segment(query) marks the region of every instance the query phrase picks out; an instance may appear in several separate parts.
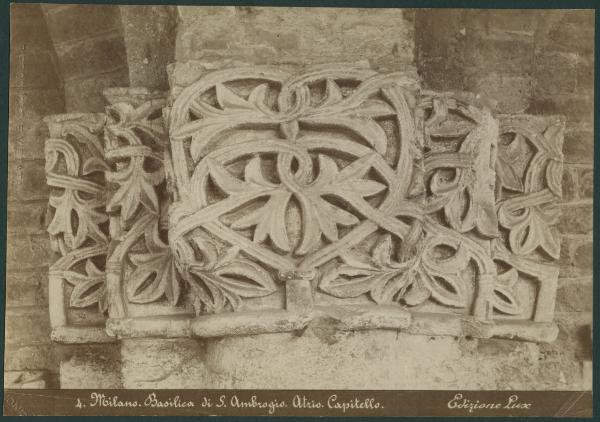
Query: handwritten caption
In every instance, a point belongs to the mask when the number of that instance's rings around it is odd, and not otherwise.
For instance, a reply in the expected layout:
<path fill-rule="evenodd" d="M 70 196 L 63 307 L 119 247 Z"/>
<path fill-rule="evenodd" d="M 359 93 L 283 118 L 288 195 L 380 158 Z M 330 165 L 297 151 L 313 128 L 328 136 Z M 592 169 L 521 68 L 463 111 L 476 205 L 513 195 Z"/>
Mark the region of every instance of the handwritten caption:
<path fill-rule="evenodd" d="M 461 393 L 457 393 L 447 404 L 448 409 L 467 411 L 470 413 L 483 410 L 530 410 L 533 404 L 519 400 L 518 394 L 512 394 L 503 402 L 488 402 L 477 400 L 471 400 Z"/>
<path fill-rule="evenodd" d="M 316 400 L 300 394 L 293 396 L 292 401 L 276 399 L 264 400 L 255 395 L 248 397 L 241 397 L 236 394 L 230 395 L 223 394 L 214 398 L 203 396 L 198 400 L 194 401 L 183 399 L 179 395 L 165 396 L 152 392 L 143 400 L 128 400 L 122 399 L 117 395 L 107 395 L 103 393 L 91 392 L 89 398 L 84 399 L 80 398 L 76 399 L 75 407 L 81 409 L 88 407 L 93 408 L 188 408 L 221 409 L 225 408 L 254 409 L 263 409 L 270 415 L 275 415 L 279 410 L 288 408 L 301 409 L 330 409 L 341 413 L 345 413 L 352 410 L 375 410 L 384 408 L 382 404 L 374 398 L 362 398 L 342 399 L 336 394 L 330 395 L 323 400 Z"/>

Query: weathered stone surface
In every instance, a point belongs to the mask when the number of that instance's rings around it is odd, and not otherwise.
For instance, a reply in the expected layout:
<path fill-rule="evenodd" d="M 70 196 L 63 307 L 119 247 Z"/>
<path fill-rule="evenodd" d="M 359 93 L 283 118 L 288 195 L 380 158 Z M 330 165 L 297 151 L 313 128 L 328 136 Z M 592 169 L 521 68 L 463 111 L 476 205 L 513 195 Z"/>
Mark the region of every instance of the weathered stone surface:
<path fill-rule="evenodd" d="M 4 374 L 4 389 L 43 389 L 47 388 L 46 379 L 47 375 L 45 371 L 6 371 Z"/>
<path fill-rule="evenodd" d="M 480 73 L 493 73 L 501 70 L 502 74 L 506 76 L 513 75 L 521 75 L 530 73 L 534 65 L 534 54 L 533 39 L 524 37 L 517 39 L 474 39 L 464 51 L 464 61 L 474 68 Z"/>
<path fill-rule="evenodd" d="M 6 260 L 7 270 L 20 271 L 47 267 L 52 259 L 48 238 L 44 235 L 33 235 L 25 236 L 8 233 L 7 236 Z"/>
<path fill-rule="evenodd" d="M 43 200 L 39 202 L 28 202 L 26 206 L 18 203 L 10 204 L 7 208 L 7 231 L 11 232 L 30 233 L 36 233 L 45 231 L 45 219 L 47 208 L 47 202 Z"/>
<path fill-rule="evenodd" d="M 566 162 L 575 163 L 593 163 L 594 151 L 594 135 L 592 130 L 575 130 L 565 132 L 565 144 L 564 153 Z"/>
<path fill-rule="evenodd" d="M 48 200 L 48 190 L 45 186 L 44 165 L 44 139 L 48 134 L 42 119 L 48 114 L 63 112 L 64 97 L 60 72 L 55 60 L 51 40 L 39 4 L 12 4 L 10 20 L 11 49 L 8 138 L 9 169 L 3 169 L 8 175 L 8 197 L 4 204 L 7 210 L 6 277 L 6 296 L 4 366 L 6 372 L 5 387 L 14 388 L 57 388 L 56 375 L 58 369 L 49 340 L 48 303 L 48 265 L 51 259 L 47 234 L 41 234 L 44 230 L 43 218 Z M 43 379 L 37 376 L 43 373 Z"/>
<path fill-rule="evenodd" d="M 563 201 L 567 202 L 578 198 L 579 184 L 579 180 L 578 173 L 577 169 L 569 166 L 565 166 L 564 170 L 562 183 L 563 197 Z"/>
<path fill-rule="evenodd" d="M 41 306 L 46 307 L 48 304 L 48 290 L 47 275 L 46 271 L 30 272 L 6 272 L 6 306 Z"/>
<path fill-rule="evenodd" d="M 591 274 L 593 269 L 593 243 L 591 241 L 580 244 L 575 248 L 573 256 L 573 264 L 578 268 L 580 273 L 587 274 Z"/>
<path fill-rule="evenodd" d="M 44 4 L 46 22 L 51 33 L 52 41 L 56 44 L 62 44 L 68 42 L 76 42 L 98 34 L 115 31 L 116 33 L 120 28 L 120 20 L 119 9 L 113 5 L 90 4 L 82 6 L 80 5 L 67 5 L 67 7 L 53 8 L 49 8 Z"/>
<path fill-rule="evenodd" d="M 107 103 L 101 93 L 105 88 L 117 86 L 129 85 L 129 73 L 127 68 L 124 64 L 123 67 L 108 73 L 98 75 L 94 75 L 85 79 L 70 81 L 65 88 L 65 94 L 66 110 L 80 112 L 103 112 Z"/>
<path fill-rule="evenodd" d="M 49 196 L 49 190 L 46 186 L 46 178 L 44 169 L 41 161 L 24 161 L 21 163 L 20 182 L 20 188 L 19 197 L 24 200 L 35 200 L 44 199 Z"/>
<path fill-rule="evenodd" d="M 533 114 L 564 114 L 568 120 L 572 125 L 577 124 L 589 124 L 593 122 L 593 107 L 589 108 L 593 103 L 593 97 L 589 94 L 568 94 L 550 97 L 537 97 L 532 100 L 530 107 L 528 111 Z"/>
<path fill-rule="evenodd" d="M 479 93 L 483 96 L 494 99 L 497 103 L 497 110 L 504 113 L 523 113 L 528 108 L 529 102 L 532 96 L 534 84 L 532 79 L 527 77 L 500 75 L 490 73 L 483 77 L 479 75 L 468 77 L 466 85 L 470 91 Z"/>
<path fill-rule="evenodd" d="M 18 47 L 11 51 L 10 70 L 10 89 L 24 88 L 51 89 L 59 85 L 61 81 L 55 68 L 51 55 L 47 53 L 39 53 L 27 54 L 25 47 L 19 49 Z"/>
<path fill-rule="evenodd" d="M 578 72 L 577 72 L 578 56 L 572 53 L 568 53 L 548 52 L 549 53 L 535 55 L 535 65 L 538 69 L 536 72 L 538 76 L 537 81 L 537 90 L 536 94 L 540 96 L 553 96 L 573 93 L 577 85 Z"/>
<path fill-rule="evenodd" d="M 365 331 L 343 332 L 334 330 L 309 328 L 301 333 L 270 334 L 199 341 L 187 340 L 123 340 L 121 352 L 123 359 L 123 384 L 125 388 L 206 388 L 207 384 L 212 388 L 269 388 L 350 389 L 358 387 L 366 389 L 512 389 L 518 390 L 539 389 L 578 389 L 581 370 L 568 375 L 552 369 L 558 362 L 564 366 L 568 359 L 542 353 L 538 345 L 507 340 L 459 340 L 448 337 L 433 337 L 409 335 L 392 331 Z"/>
<path fill-rule="evenodd" d="M 277 63 L 329 63 L 339 61 L 346 62 L 367 59 L 391 70 L 392 66 L 387 65 L 388 61 L 392 64 L 399 61 L 410 65 L 413 61 L 412 25 L 407 20 L 402 9 L 343 9 L 324 8 L 314 9 L 297 7 L 293 8 L 281 7 L 194 7 L 178 6 L 180 21 L 177 37 L 176 60 L 182 62 L 195 59 L 210 60 L 227 57 L 258 64 Z M 383 56 L 389 56 L 387 60 L 378 60 Z"/>
<path fill-rule="evenodd" d="M 6 323 L 5 328 L 6 344 L 24 344 L 47 343 L 49 342 L 50 325 L 47 316 L 47 311 L 42 307 L 16 307 L 16 308 L 6 308 Z"/>
<path fill-rule="evenodd" d="M 119 348 L 114 345 L 89 345 L 85 346 L 61 346 L 60 379 L 60 384 L 61 388 L 67 388 L 114 389 L 123 388 L 121 380 L 121 364 Z"/>
<path fill-rule="evenodd" d="M 594 172 L 593 168 L 581 168 L 578 172 L 579 198 L 584 199 L 592 199 L 594 195 Z"/>
<path fill-rule="evenodd" d="M 130 85 L 135 87 L 144 86 L 153 89 L 165 90 L 168 88 L 166 66 L 174 61 L 177 20 L 177 13 L 176 6 L 131 6 L 123 5 L 119 7 L 127 56 Z"/>
<path fill-rule="evenodd" d="M 57 52 L 60 58 L 61 69 L 65 79 L 70 79 L 74 78 L 83 79 L 89 77 L 95 76 L 100 73 L 107 73 L 123 67 L 127 61 L 125 48 L 122 35 L 118 33 L 114 33 L 109 36 L 85 40 L 72 45 L 68 44 L 60 47 Z M 83 55 L 83 51 L 94 51 L 94 54 Z"/>
<path fill-rule="evenodd" d="M 4 371 L 34 370 L 41 368 L 57 368 L 58 364 L 53 345 L 49 343 L 45 344 L 31 345 L 6 345 L 4 355 Z M 44 338 L 47 338 L 47 333 L 45 333 Z"/>
<path fill-rule="evenodd" d="M 562 207 L 563 213 L 559 225 L 562 233 L 575 234 L 591 234 L 593 226 L 593 217 L 592 213 L 593 209 L 593 204 L 585 205 L 575 205 L 567 204 Z"/>
<path fill-rule="evenodd" d="M 557 291 L 557 312 L 592 312 L 593 296 L 593 292 L 592 277 L 584 277 L 586 278 L 568 279 L 559 279 L 559 287 Z"/>

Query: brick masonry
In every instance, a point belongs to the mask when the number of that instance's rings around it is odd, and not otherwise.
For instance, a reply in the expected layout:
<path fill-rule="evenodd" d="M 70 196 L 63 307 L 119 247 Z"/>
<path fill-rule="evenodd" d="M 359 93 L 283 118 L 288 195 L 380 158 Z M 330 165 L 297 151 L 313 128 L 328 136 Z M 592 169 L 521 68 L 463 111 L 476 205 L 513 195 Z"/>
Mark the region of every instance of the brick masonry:
<path fill-rule="evenodd" d="M 19 4 L 11 7 L 11 53 L 9 107 L 9 146 L 8 150 L 9 188 L 7 206 L 7 253 L 5 334 L 6 338 L 5 361 L 5 385 L 35 388 L 43 385 L 52 386 L 58 385 L 58 367 L 49 338 L 50 331 L 48 318 L 47 271 L 52 257 L 48 254 L 49 242 L 45 230 L 44 217 L 49 194 L 45 187 L 44 162 L 44 140 L 47 136 L 47 131 L 42 119 L 45 115 L 64 111 L 64 97 L 61 74 L 41 9 L 38 5 Z"/>
<path fill-rule="evenodd" d="M 64 94 L 67 111 L 92 112 L 102 111 L 105 104 L 101 91 L 106 87 L 130 85 L 126 51 L 119 8 L 111 5 L 73 5 L 43 4 L 42 8 L 56 55 L 61 75 L 64 81 Z"/>

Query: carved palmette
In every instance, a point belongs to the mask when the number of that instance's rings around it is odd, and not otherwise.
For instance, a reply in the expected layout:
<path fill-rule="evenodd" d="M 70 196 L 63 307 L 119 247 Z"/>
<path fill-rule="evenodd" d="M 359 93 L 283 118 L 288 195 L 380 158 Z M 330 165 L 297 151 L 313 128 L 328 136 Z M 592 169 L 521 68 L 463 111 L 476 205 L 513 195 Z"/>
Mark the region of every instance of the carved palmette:
<path fill-rule="evenodd" d="M 47 184 L 51 187 L 49 203 L 49 224 L 47 229 L 50 235 L 52 249 L 61 256 L 50 268 L 50 313 L 54 339 L 60 340 L 71 324 L 68 308 L 88 308 L 95 305 L 101 314 L 106 310 L 105 265 L 108 240 L 108 218 L 105 212 L 106 198 L 104 174 L 105 168 L 102 133 L 106 118 L 103 114 L 64 114 L 49 117 L 45 119 L 49 129 L 50 138 L 46 140 L 45 147 Z M 84 318 L 101 323 L 99 316 Z"/>

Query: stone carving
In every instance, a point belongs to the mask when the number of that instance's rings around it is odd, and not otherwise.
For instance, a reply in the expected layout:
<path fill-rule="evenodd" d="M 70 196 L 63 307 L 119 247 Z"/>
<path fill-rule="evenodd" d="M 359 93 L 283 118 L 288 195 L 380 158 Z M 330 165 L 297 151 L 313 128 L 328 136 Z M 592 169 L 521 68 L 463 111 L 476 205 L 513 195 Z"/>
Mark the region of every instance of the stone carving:
<path fill-rule="evenodd" d="M 107 307 L 104 272 L 108 240 L 107 223 L 108 218 L 105 213 L 106 197 L 104 175 L 106 167 L 101 136 L 106 117 L 101 114 L 64 114 L 46 118 L 50 136 L 45 146 L 47 183 L 51 188 L 49 203 L 50 221 L 48 228 L 52 249 L 61 256 L 51 267 L 49 273 L 50 315 L 54 339 L 59 340 L 68 337 L 78 341 L 89 341 L 88 333 L 92 333 L 92 338 L 103 331 L 97 327 L 87 329 L 70 321 L 68 308 L 84 308 L 94 306 L 103 314 Z M 93 316 L 84 318 L 85 321 L 94 320 Z"/>
<path fill-rule="evenodd" d="M 171 304 L 176 304 L 180 295 L 178 280 L 174 273 L 170 250 L 163 237 L 165 233 L 168 201 L 163 163 L 163 156 L 167 141 L 162 119 L 162 109 L 165 104 L 165 95 L 159 92 L 152 93 L 144 89 L 121 89 L 117 88 L 105 91 L 108 102 L 107 113 L 109 117 L 105 130 L 106 150 L 105 157 L 111 168 L 106 175 L 109 188 L 109 197 L 106 210 L 110 218 L 111 245 L 107 263 L 107 287 L 111 314 L 123 314 L 125 305 L 120 290 L 123 279 L 127 279 L 125 299 L 132 303 L 149 303 L 166 296 Z"/>
<path fill-rule="evenodd" d="M 472 95 L 423 91 L 413 76 L 403 73 L 381 74 L 365 68 L 321 66 L 296 75 L 273 67 L 232 68 L 209 73 L 171 98 L 142 89 L 109 89 L 101 161 L 107 176 L 106 210 L 90 221 L 109 224 L 104 236 L 108 312 L 107 331 L 116 336 L 213 336 L 296 330 L 324 317 L 340 329 L 392 328 L 427 334 L 517 337 L 530 340 L 550 340 L 557 334 L 552 319 L 557 275 L 558 241 L 555 227 L 562 169 L 561 145 L 564 122 L 531 116 L 495 116 Z M 66 223 L 63 210 L 49 229 L 54 237 Z M 86 278 L 104 281 L 104 275 L 90 267 Z"/>
<path fill-rule="evenodd" d="M 558 275 L 558 268 L 554 263 L 560 256 L 560 239 L 556 226 L 560 212 L 557 201 L 562 197 L 562 144 L 565 121 L 558 117 L 545 118 L 533 116 L 500 116 L 502 138 L 498 150 L 496 193 L 499 222 L 504 234 L 494 240 L 493 259 L 509 266 L 508 270 L 499 275 L 496 291 L 503 300 L 499 306 L 504 313 L 511 314 L 519 313 L 521 306 L 518 297 L 508 294 L 507 287 L 511 287 L 523 276 L 534 277 L 539 285 L 533 319 L 537 321 L 552 321 Z"/>

